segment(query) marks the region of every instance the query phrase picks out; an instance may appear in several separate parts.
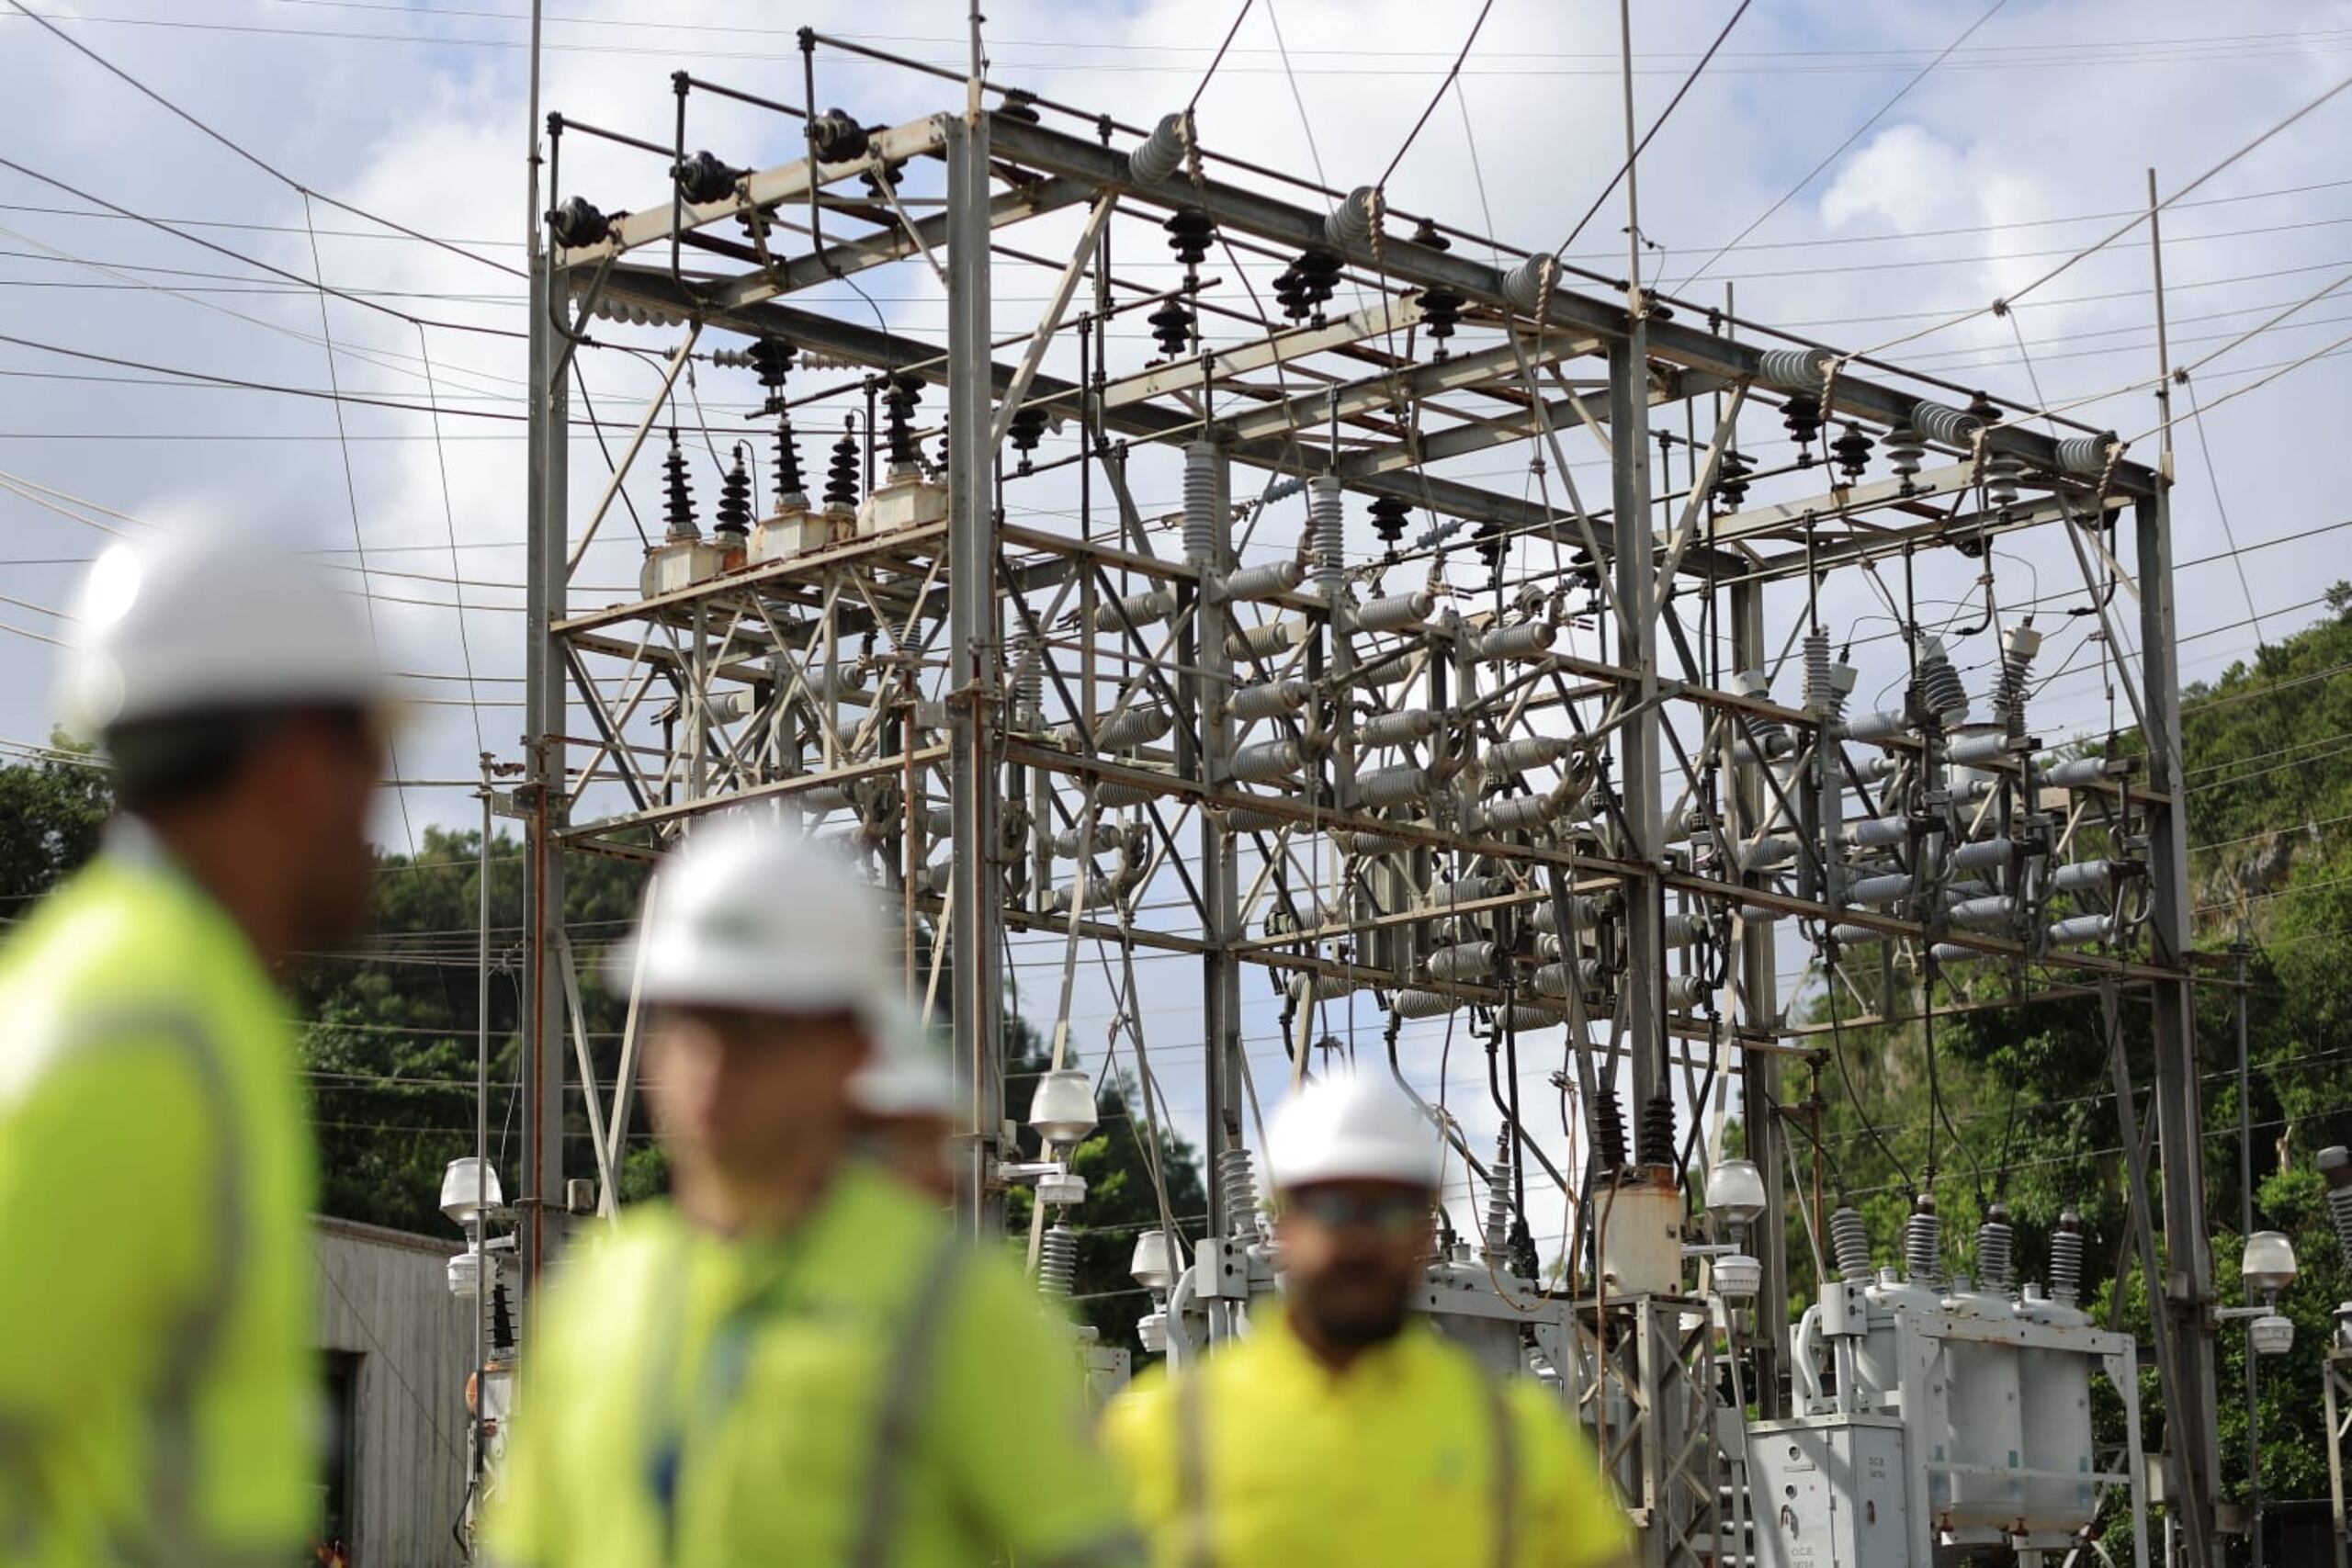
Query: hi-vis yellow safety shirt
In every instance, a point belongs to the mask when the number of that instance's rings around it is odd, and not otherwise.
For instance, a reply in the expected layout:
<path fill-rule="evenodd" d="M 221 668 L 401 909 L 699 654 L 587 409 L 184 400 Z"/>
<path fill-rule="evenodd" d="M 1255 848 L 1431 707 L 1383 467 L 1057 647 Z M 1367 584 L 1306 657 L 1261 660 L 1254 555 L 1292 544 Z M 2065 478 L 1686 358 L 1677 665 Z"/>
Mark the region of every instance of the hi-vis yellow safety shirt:
<path fill-rule="evenodd" d="M 0 955 L 0 1564 L 286 1562 L 300 1547 L 316 1504 L 312 1461 L 316 1409 L 309 1225 L 314 1159 L 296 1075 L 295 1042 L 277 994 L 240 929 L 134 825 L 122 823 L 97 861 L 42 902 Z"/>
<path fill-rule="evenodd" d="M 1005 1553 L 1022 1568 L 1140 1564 L 1113 1472 L 1092 1445 L 1074 1345 L 1003 1259 L 967 1253 L 929 1202 L 879 1170 L 852 1161 L 788 1235 L 756 1242 L 729 1240 L 692 1226 L 665 1205 L 641 1207 L 566 1264 L 528 1344 L 504 1475 L 491 1503 L 487 1543 L 503 1568 L 737 1568 L 771 1563 L 819 1568 L 979 1568 Z"/>
<path fill-rule="evenodd" d="M 1103 1437 L 1124 1473 L 1156 1568 L 1287 1568 L 1305 1563 L 1467 1568 L 1600 1568 L 1629 1551 L 1627 1522 L 1590 1452 L 1553 1397 L 1525 1380 L 1497 1382 L 1465 1352 L 1418 1321 L 1336 1375 L 1311 1356 L 1279 1312 L 1260 1314 L 1250 1335 L 1170 1378 L 1164 1368 L 1146 1372 L 1103 1413 Z"/>

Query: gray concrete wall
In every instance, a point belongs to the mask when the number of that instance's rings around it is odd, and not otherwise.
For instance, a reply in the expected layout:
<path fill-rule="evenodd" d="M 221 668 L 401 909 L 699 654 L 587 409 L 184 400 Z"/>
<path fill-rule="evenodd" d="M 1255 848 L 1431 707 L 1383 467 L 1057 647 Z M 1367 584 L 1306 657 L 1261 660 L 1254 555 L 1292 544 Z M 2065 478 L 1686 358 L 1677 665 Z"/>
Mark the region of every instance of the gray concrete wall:
<path fill-rule="evenodd" d="M 457 1568 L 463 1560 L 451 1531 L 464 1501 L 467 1416 L 462 1397 L 474 1356 L 472 1315 L 446 1288 L 446 1261 L 464 1246 L 455 1235 L 445 1241 L 321 1216 L 314 1224 L 320 1350 L 356 1358 L 350 1474 L 352 1568 Z"/>

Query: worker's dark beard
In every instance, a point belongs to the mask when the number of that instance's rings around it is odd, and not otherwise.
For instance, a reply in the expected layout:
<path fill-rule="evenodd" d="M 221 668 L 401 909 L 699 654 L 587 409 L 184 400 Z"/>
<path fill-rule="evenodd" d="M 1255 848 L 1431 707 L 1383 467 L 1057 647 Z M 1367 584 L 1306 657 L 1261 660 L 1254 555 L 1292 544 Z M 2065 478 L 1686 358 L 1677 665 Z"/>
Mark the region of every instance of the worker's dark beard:
<path fill-rule="evenodd" d="M 1293 1303 L 1318 1337 L 1333 1348 L 1353 1349 L 1373 1346 L 1396 1337 L 1407 1322 L 1409 1283 L 1395 1280 L 1385 1269 L 1365 1265 L 1339 1264 L 1310 1284 L 1295 1282 L 1292 1292 Z"/>

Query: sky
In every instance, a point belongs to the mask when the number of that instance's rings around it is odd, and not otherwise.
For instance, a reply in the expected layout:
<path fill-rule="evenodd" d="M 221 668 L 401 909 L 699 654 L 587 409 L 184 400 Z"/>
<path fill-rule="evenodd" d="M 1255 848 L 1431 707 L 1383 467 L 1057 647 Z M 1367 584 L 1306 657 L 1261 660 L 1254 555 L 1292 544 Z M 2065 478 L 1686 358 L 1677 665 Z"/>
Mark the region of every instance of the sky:
<path fill-rule="evenodd" d="M 27 0 L 25 6 L 187 113 L 184 119 L 5 6 L 0 27 L 0 750 L 47 742 L 55 649 L 80 567 L 111 533 L 234 521 L 316 553 L 361 590 L 389 654 L 425 697 L 377 829 L 399 852 L 432 825 L 469 825 L 476 755 L 517 756 L 521 727 L 523 250 L 529 51 L 523 0 Z M 2183 678 L 2210 679 L 2316 615 L 2325 586 L 2348 576 L 2344 488 L 2331 460 L 2348 385 L 2344 294 L 2321 298 L 2239 344 L 2233 340 L 2352 274 L 2351 92 L 2244 150 L 2352 72 L 2352 6 L 2300 0 L 2008 0 L 2003 5 L 1755 0 L 1641 159 L 1636 182 L 1645 277 L 1850 350 L 1922 334 L 1889 353 L 1916 367 L 2118 430 L 2154 461 L 2153 262 L 2144 225 L 2032 286 L 2145 206 L 2149 169 L 2168 196 L 2220 165 L 2162 220 L 2172 363 L 2200 364 L 2175 403 L 2219 405 L 2178 427 L 2174 512 Z M 1194 94 L 1204 142 L 1342 189 L 1388 177 L 1390 205 L 1527 247 L 1556 245 L 1623 158 L 1617 7 L 1592 0 L 1494 0 L 1453 88 L 1432 99 L 1480 11 L 1470 0 L 1253 0 L 1217 70 L 1199 86 L 1237 6 L 1221 0 L 1096 5 L 993 0 L 983 29 L 993 78 L 1145 124 Z M 560 0 L 548 6 L 541 107 L 666 141 L 673 69 L 797 101 L 800 25 L 962 69 L 964 6 L 942 0 L 756 7 L 696 0 Z M 1652 0 L 1633 8 L 1635 119 L 1649 126 L 1733 12 L 1735 0 Z M 2044 652 L 2034 728 L 2047 739 L 2103 732 L 2119 714 L 2087 619 L 2062 616 Z M 2079 585 L 2072 558 L 2042 541 L 1918 585 L 1958 616 L 1990 591 L 2007 611 Z M 957 107 L 961 88 L 825 52 L 818 95 L 875 124 Z M 570 137 L 558 195 L 644 207 L 664 187 L 658 161 Z M 943 321 L 938 287 L 913 263 L 817 299 L 906 331 Z M 697 97 L 691 140 L 746 166 L 795 156 L 793 125 Z M 589 373 L 604 416 L 627 423 L 659 373 L 643 355 L 604 354 Z M 637 547 L 616 514 L 583 570 L 575 603 L 624 597 Z M 1824 618 L 1861 640 L 1888 630 L 1877 586 L 1850 572 L 1824 597 Z M 1570 259 L 1621 276 L 1627 218 L 1621 190 L 1570 246 Z M 703 367 L 689 392 L 721 423 L 757 400 L 747 376 Z M 1196 1107 L 1197 1037 L 1168 1025 L 1170 1103 Z M 999 280 L 998 333 L 1026 327 L 1047 276 Z M 1099 1050 L 1111 1008 L 1092 983 L 1073 999 L 1072 1038 Z M 1059 953 L 1025 943 L 1015 958 L 1024 998 L 1052 991 Z M 592 502 L 602 462 L 585 431 L 573 453 L 576 515 Z M 1173 507 L 1175 469 L 1143 468 L 1145 512 Z M 1527 483 L 1518 454 L 1463 474 L 1512 491 Z M 1251 1004 L 1260 1073 L 1283 1071 L 1264 1008 Z M 1453 1090 L 1476 1098 L 1484 1061 L 1447 1051 Z M 318 199 L 330 197 L 458 247 L 425 244 Z M 654 469 L 630 480 L 635 510 L 659 528 Z M 1046 254 L 1076 231 L 1068 213 L 1023 239 Z M 1773 450 L 1769 410 L 1743 425 L 1743 449 Z M 1286 555 L 1297 520 L 1282 515 L 1260 547 Z M 708 452 L 693 455 L 706 506 L 718 481 Z M 2013 310 L 1938 324 L 2027 289 Z M 1145 986 L 1188 1008 L 1190 979 Z"/>

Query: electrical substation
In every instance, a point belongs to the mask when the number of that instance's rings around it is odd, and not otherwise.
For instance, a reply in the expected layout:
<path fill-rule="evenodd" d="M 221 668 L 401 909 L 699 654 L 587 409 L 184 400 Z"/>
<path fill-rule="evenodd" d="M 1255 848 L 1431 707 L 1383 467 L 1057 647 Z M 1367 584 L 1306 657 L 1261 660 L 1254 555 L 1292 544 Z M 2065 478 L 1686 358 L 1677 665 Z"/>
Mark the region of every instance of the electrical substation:
<path fill-rule="evenodd" d="M 2167 481 L 2159 456 L 2051 410 L 1643 287 L 1539 253 L 1251 162 L 1176 103 L 1106 114 L 925 65 L 937 112 L 875 124 L 858 107 L 885 55 L 804 34 L 797 105 L 679 72 L 671 145 L 619 136 L 551 104 L 532 288 L 526 773 L 528 1094 L 517 1262 L 526 1292 L 552 1253 L 568 1179 L 610 1190 L 632 1119 L 633 1032 L 609 1097 L 588 1070 L 576 959 L 560 918 L 566 865 L 593 853 L 646 860 L 713 811 L 765 812 L 844 847 L 893 900 L 910 989 L 951 1027 L 971 1122 L 959 1211 L 977 1236 L 1000 1233 L 1008 1182 L 1035 1186 L 1038 1280 L 1066 1292 L 1084 1183 L 1010 1142 L 1031 1102 L 1005 1086 L 1010 953 L 1055 961 L 1021 987 L 1066 1067 L 1072 987 L 1106 987 L 1143 1117 L 1179 1119 L 1210 1175 L 1205 1223 L 1171 1215 L 1136 1246 L 1147 1352 L 1200 1357 L 1280 1288 L 1253 1162 L 1258 1118 L 1301 1079 L 1346 1059 L 1399 1080 L 1445 1128 L 1466 1197 L 1442 1215 L 1422 1305 L 1498 1370 L 1543 1380 L 1581 1420 L 1635 1520 L 1645 1568 L 1927 1568 L 1996 1549 L 2057 1564 L 2117 1508 L 2145 1568 L 2154 1486 L 2191 1563 L 2215 1562 L 2217 1300 L 2200 1151 Z M 2018 1235 L 1996 1208 L 1972 1236 L 1945 1233 L 1928 1170 L 1902 1235 L 1875 1235 L 1824 1179 L 1803 1111 L 1848 1030 L 1896 1023 L 1932 1032 L 1962 997 L 2095 998 L 2109 1024 L 2140 1265 L 2165 1288 L 2145 1344 L 2085 1314 L 2078 1230 Z M 2045 635 L 2095 624 L 2142 745 L 2082 749 L 2038 730 L 2031 694 Z M 625 355 L 641 395 L 598 405 L 612 470 L 572 474 L 575 366 Z M 630 492 L 661 511 L 633 597 L 574 586 Z M 775 116 L 801 155 L 757 168 L 697 137 L 718 102 Z M 1987 570 L 1994 542 L 2032 530 L 2080 570 L 2031 601 Z M 1932 589 L 1981 601 L 1972 668 L 1916 603 Z M 598 1169 L 563 1164 L 565 1095 L 585 1089 Z M 944 331 L 887 325 L 861 292 L 931 299 Z M 2167 1435 L 2161 1456 L 2143 1438 L 2139 1371 L 2151 1351 Z M 575 181 L 589 141 L 634 159 L 634 182 Z M 2132 1086 L 2121 1032 L 2154 1029 L 2154 1081 Z M 1449 1100 L 1440 1046 L 1492 1075 Z M 1826 995 L 1782 994 L 1789 958 L 1816 958 Z M 1198 1114 L 1159 1089 L 1174 1060 L 1199 1078 Z M 2122 1441 L 2094 1440 L 2097 1387 L 2122 1410 Z"/>

